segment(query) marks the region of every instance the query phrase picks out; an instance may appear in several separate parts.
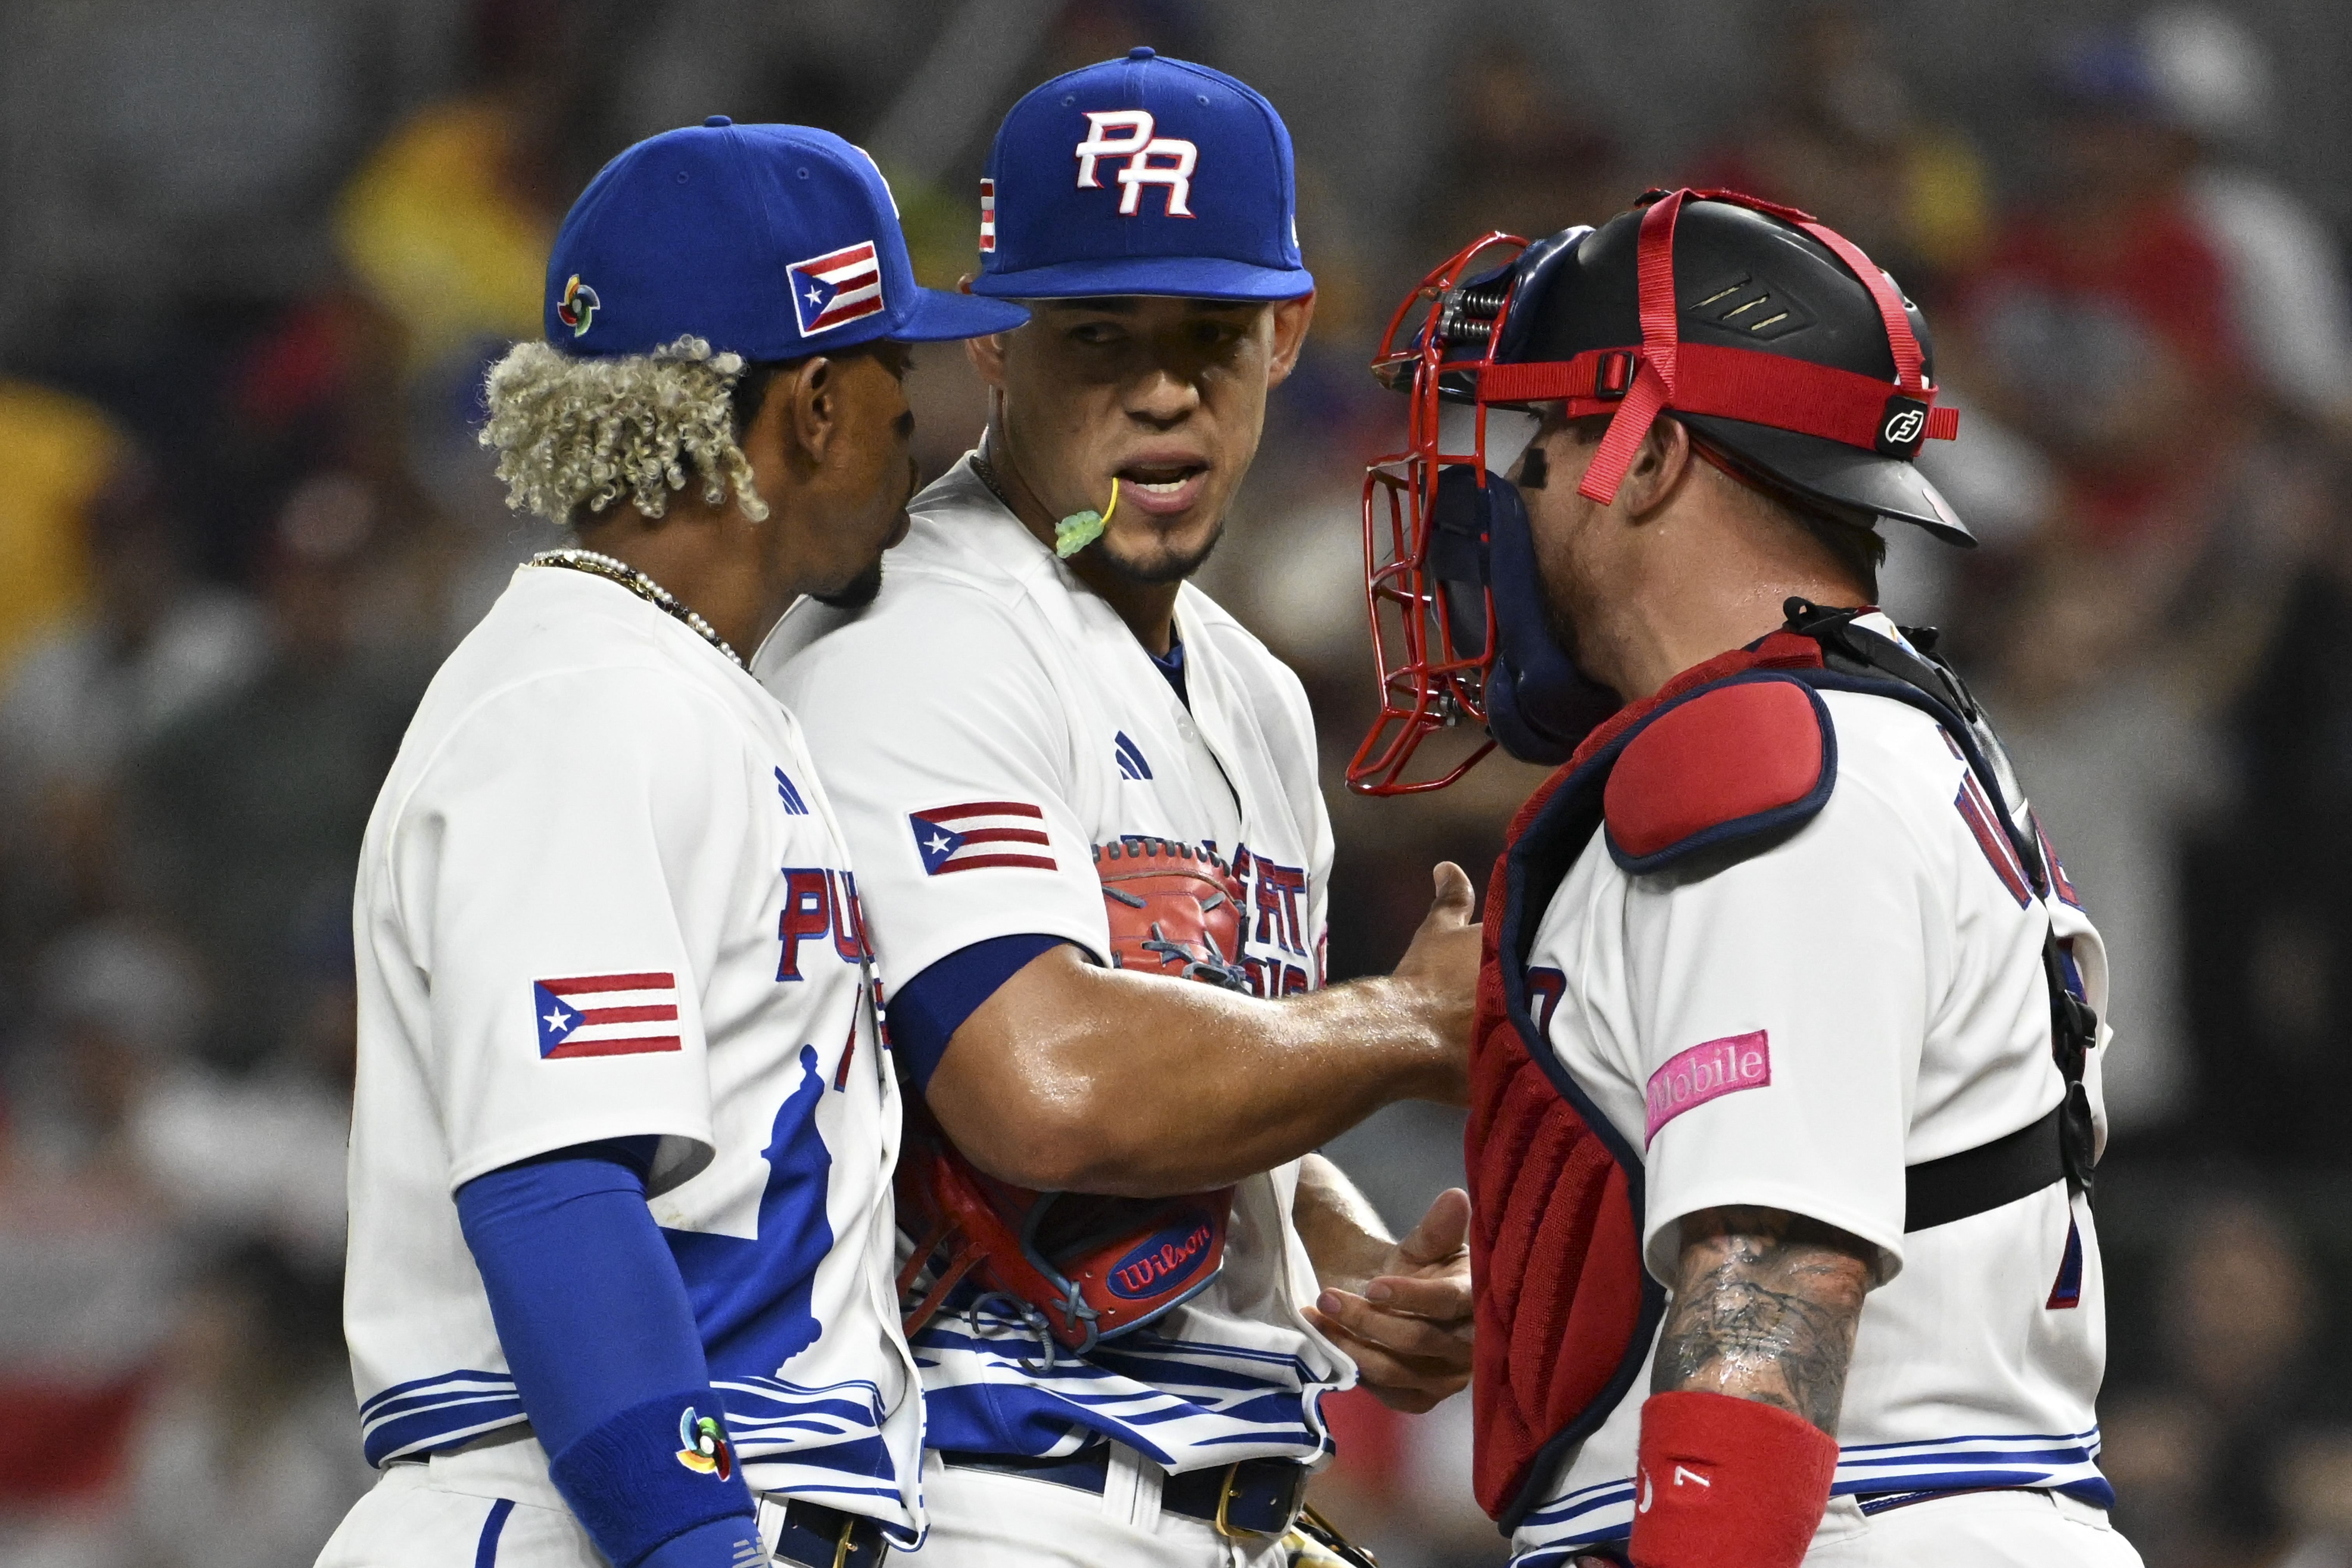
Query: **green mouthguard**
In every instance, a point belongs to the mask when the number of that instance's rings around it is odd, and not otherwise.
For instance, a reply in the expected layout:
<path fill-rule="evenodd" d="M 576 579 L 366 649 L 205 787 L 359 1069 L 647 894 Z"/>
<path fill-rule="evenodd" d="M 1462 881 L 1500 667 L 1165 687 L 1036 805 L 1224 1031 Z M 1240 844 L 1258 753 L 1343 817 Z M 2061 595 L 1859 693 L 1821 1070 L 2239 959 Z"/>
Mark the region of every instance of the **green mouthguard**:
<path fill-rule="evenodd" d="M 1057 558 L 1066 560 L 1093 542 L 1102 535 L 1112 514 L 1116 511 L 1118 496 L 1118 481 L 1114 477 L 1109 508 L 1103 512 L 1087 510 L 1062 518 L 1056 525 L 1055 545 Z"/>
<path fill-rule="evenodd" d="M 1105 519 L 1102 513 L 1088 510 L 1063 517 L 1055 526 L 1055 552 L 1059 558 L 1067 559 L 1097 539 L 1104 531 Z"/>

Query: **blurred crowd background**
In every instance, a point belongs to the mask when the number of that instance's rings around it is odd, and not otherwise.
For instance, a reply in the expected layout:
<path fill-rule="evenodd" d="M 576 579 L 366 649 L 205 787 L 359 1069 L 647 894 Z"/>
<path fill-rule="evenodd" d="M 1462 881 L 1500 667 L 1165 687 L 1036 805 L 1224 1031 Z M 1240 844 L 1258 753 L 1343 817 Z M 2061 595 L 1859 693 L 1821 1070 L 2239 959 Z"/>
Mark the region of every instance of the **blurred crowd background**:
<path fill-rule="evenodd" d="M 1372 705 L 1358 560 L 1360 466 L 1398 439 L 1399 409 L 1364 371 L 1386 313 L 1431 263 L 1488 227 L 1534 235 L 1609 216 L 1650 184 L 1730 184 L 1811 209 L 1867 247 L 1927 307 L 1962 435 L 1922 458 L 1984 542 L 1967 554 L 1895 537 L 1884 597 L 1901 622 L 1937 625 L 2011 738 L 2034 800 L 2115 952 L 2114 1143 L 2098 1194 L 2112 1310 L 2105 1464 L 2150 1568 L 2344 1568 L 2352 1541 L 2352 661 L 2327 641 L 2352 616 L 2351 13 L 2327 0 L 2143 9 L 2095 0 L 6 0 L 0 23 L 0 1565 L 300 1568 L 365 1484 L 337 1318 L 352 1032 L 348 902 L 361 827 L 423 682 L 545 532 L 508 514 L 475 437 L 481 370 L 514 336 L 536 334 L 546 246 L 593 171 L 629 141 L 716 112 L 825 125 L 867 146 L 893 178 L 924 281 L 948 286 L 975 263 L 976 181 L 997 115 L 1031 84 L 1139 43 L 1236 72 L 1271 96 L 1292 127 L 1318 321 L 1205 584 L 1297 667 L 1316 700 L 1341 851 L 1332 902 L 1334 973 L 1386 968 L 1421 913 L 1435 858 L 1485 875 L 1531 772 L 1496 759 L 1443 796 L 1364 803 L 1338 782 Z M 1333 1411 L 1343 1451 L 1320 1496 L 1394 1568 L 1500 1563 L 1503 1545 L 1469 1501 L 1466 1402 L 1408 1421 L 1353 1395 Z M 1333 1147 L 1400 1227 L 1459 1172 L 1459 1117 L 1406 1106 Z M 927 469 L 951 464 L 981 426 L 978 386 L 952 346 L 925 352 L 914 381 Z"/>

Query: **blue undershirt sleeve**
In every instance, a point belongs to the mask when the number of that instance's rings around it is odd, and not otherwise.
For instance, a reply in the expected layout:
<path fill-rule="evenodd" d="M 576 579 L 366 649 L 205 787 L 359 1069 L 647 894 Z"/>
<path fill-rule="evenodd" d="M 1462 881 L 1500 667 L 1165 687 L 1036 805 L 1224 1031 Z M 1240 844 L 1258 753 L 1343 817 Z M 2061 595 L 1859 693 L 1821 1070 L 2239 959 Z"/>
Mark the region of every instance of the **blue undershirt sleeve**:
<path fill-rule="evenodd" d="M 957 1028 L 1020 969 L 1066 939 L 1036 933 L 1021 933 L 991 939 L 966 946 L 932 963 L 891 995 L 887 1012 L 892 1048 L 914 1076 L 918 1088 L 925 1091 Z"/>
<path fill-rule="evenodd" d="M 502 1168 L 466 1184 L 455 1194 L 461 1226 L 483 1281 L 494 1323 L 532 1430 L 551 1457 L 551 1476 L 607 1558 L 620 1568 L 725 1568 L 735 1539 L 749 1533 L 752 1505 L 719 1426 L 710 1428 L 711 1462 L 689 1467 L 680 1453 L 680 1422 L 689 1410 L 724 1425 L 684 1282 L 646 1205 L 646 1181 L 656 1140 L 647 1136 L 578 1146 Z"/>

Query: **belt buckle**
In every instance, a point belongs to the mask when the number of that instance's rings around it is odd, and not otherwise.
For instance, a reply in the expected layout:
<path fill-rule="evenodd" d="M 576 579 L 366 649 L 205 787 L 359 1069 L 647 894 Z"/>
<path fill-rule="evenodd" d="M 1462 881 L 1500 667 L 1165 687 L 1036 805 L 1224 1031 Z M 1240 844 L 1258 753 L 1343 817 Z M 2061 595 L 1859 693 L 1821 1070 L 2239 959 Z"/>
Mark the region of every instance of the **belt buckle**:
<path fill-rule="evenodd" d="M 1244 1461 L 1235 1461 L 1226 1467 L 1223 1475 L 1213 1527 L 1221 1538 L 1239 1542 L 1269 1540 L 1285 1534 L 1297 1516 L 1298 1499 L 1296 1489 L 1290 1501 L 1289 1517 L 1281 1527 L 1269 1531 L 1253 1530 L 1232 1524 L 1228 1518 L 1229 1505 L 1239 1490 L 1239 1472 Z M 1294 1489 L 1297 1487 L 1303 1478 L 1303 1471 L 1294 1472 Z"/>
<path fill-rule="evenodd" d="M 858 1516 L 845 1512 L 831 1568 L 845 1568 L 853 1547 L 853 1537 L 858 1520 Z"/>

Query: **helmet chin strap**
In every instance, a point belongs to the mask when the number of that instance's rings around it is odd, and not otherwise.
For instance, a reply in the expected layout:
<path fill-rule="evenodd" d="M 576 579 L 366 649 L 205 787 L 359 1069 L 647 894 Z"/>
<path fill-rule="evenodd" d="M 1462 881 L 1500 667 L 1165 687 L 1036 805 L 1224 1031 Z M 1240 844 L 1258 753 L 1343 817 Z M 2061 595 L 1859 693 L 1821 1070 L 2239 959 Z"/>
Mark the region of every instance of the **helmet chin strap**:
<path fill-rule="evenodd" d="M 1673 404 L 1678 377 L 1679 339 L 1675 324 L 1672 247 L 1674 226 L 1688 191 L 1678 189 L 1653 204 L 1643 214 L 1639 231 L 1636 266 L 1639 317 L 1643 336 L 1642 361 L 1579 487 L 1580 493 L 1601 505 L 1612 502 L 1639 447 L 1659 414 Z"/>

